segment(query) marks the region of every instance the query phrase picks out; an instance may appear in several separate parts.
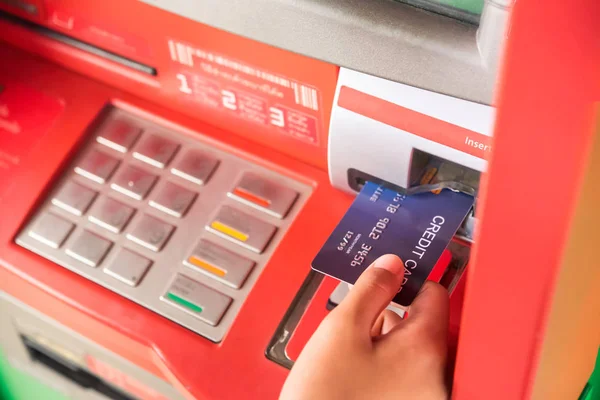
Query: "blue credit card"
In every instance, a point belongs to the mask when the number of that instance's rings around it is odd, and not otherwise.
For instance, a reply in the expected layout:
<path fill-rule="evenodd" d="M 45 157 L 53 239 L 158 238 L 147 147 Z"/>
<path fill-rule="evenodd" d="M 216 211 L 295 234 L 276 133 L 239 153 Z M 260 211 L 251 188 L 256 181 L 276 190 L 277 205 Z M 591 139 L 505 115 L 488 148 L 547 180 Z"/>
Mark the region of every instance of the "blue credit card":
<path fill-rule="evenodd" d="M 378 257 L 385 254 L 397 254 L 405 263 L 405 277 L 401 288 L 393 301 L 406 307 L 413 301 L 435 265 L 473 205 L 474 197 L 447 189 L 435 194 L 430 192 L 408 196 L 403 195 L 372 182 L 367 182 L 331 235 L 313 261 L 312 269 L 349 283 L 354 284 L 363 271 Z"/>

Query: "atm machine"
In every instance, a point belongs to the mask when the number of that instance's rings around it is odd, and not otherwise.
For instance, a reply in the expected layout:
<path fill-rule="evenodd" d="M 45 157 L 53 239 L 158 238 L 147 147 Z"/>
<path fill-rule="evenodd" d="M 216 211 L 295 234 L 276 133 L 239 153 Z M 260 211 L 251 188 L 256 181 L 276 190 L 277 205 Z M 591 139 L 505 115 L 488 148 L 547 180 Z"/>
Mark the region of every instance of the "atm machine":
<path fill-rule="evenodd" d="M 598 194 L 593 184 L 600 176 L 598 101 L 600 97 L 600 4 L 593 0 L 558 1 L 464 0 L 374 0 L 143 1 L 0 0 L 0 350 L 11 363 L 76 399 L 276 399 L 290 368 L 319 323 L 343 298 L 348 287 L 311 270 L 310 263 L 364 183 L 371 180 L 408 193 L 428 162 L 440 162 L 439 179 L 477 198 L 475 205 L 441 260 L 444 267 L 440 280 L 451 293 L 450 366 L 453 399 L 576 399 L 592 372 L 600 340 L 600 270 L 595 263 Z"/>

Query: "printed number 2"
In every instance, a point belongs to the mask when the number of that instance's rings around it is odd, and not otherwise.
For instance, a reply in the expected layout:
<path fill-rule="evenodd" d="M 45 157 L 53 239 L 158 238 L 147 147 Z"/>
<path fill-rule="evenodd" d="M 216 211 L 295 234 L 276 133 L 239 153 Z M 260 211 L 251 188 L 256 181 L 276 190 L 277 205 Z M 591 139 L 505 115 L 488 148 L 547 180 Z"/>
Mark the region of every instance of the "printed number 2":
<path fill-rule="evenodd" d="M 227 90 L 223 90 L 221 91 L 222 97 L 222 103 L 225 108 L 232 110 L 237 110 L 237 101 L 235 93 L 232 92 Z"/>
<path fill-rule="evenodd" d="M 183 74 L 180 73 L 176 75 L 177 79 L 180 81 L 180 85 L 179 90 L 184 93 L 188 94 L 192 94 L 192 91 L 188 84 L 187 77 Z"/>
<path fill-rule="evenodd" d="M 270 123 L 275 126 L 277 126 L 283 128 L 285 125 L 284 115 L 282 110 L 279 109 L 274 107 L 270 107 L 269 109 L 270 113 Z"/>

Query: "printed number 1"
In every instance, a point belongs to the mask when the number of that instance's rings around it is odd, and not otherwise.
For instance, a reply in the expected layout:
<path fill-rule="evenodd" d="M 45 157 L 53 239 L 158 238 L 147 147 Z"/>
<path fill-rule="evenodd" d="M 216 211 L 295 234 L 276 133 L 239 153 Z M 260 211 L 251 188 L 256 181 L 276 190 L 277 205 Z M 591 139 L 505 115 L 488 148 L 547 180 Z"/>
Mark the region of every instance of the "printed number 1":
<path fill-rule="evenodd" d="M 285 127 L 285 121 L 283 111 L 279 109 L 274 107 L 270 107 L 269 109 L 270 113 L 270 123 L 275 126 L 281 127 L 281 128 Z"/>
<path fill-rule="evenodd" d="M 176 75 L 177 79 L 180 81 L 180 85 L 179 90 L 184 93 L 188 94 L 192 94 L 192 91 L 188 84 L 187 77 L 183 74 L 180 73 Z"/>

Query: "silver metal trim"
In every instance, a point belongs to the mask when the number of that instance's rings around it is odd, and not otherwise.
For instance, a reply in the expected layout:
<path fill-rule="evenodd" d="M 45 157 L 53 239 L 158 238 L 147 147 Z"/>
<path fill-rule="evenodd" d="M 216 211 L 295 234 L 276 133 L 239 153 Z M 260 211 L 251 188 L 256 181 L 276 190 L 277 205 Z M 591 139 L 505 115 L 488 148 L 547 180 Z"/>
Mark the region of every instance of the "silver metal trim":
<path fill-rule="evenodd" d="M 210 0 L 141 0 L 148 4 L 216 28 L 293 52 L 365 73 L 417 87 L 484 104 L 492 104 L 496 75 L 495 68 L 486 68 L 486 59 L 480 54 L 477 42 L 477 26 L 397 2 L 386 0 L 256 0 L 252 1 L 242 0 L 214 1 Z M 485 29 L 485 19 L 479 29 L 484 29 L 486 37 L 503 36 L 503 31 L 494 27 Z"/>
<path fill-rule="evenodd" d="M 324 278 L 324 275 L 311 270 L 305 279 L 303 283 L 274 334 L 266 349 L 265 354 L 267 358 L 289 369 L 293 366 L 294 362 L 288 355 L 286 349 L 289 342 L 305 311 Z"/>

